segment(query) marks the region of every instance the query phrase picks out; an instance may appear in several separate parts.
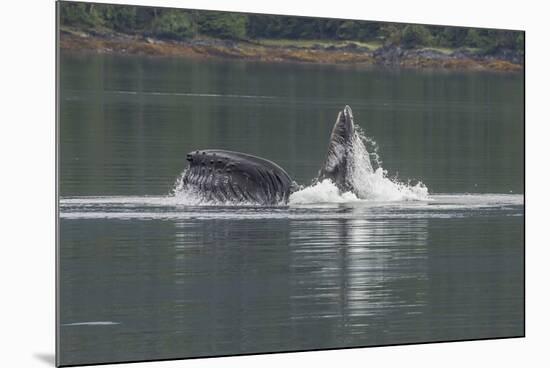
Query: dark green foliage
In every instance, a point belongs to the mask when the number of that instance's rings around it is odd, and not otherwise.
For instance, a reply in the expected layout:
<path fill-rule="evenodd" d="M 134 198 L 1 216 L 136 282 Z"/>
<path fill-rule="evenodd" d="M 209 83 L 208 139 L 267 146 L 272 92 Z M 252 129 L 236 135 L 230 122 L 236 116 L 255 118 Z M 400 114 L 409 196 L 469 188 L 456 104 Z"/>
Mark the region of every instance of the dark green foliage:
<path fill-rule="evenodd" d="M 195 32 L 195 28 L 190 14 L 183 12 L 171 10 L 167 10 L 158 15 L 154 16 L 151 23 L 151 34 L 160 38 L 179 39 L 185 39 L 193 36 Z"/>
<path fill-rule="evenodd" d="M 258 15 L 252 14 L 248 16 L 247 33 L 249 37 L 256 38 L 266 38 L 270 34 L 276 34 L 280 33 L 281 27 L 281 17 L 272 16 L 266 15 Z"/>
<path fill-rule="evenodd" d="M 425 26 L 412 24 L 404 27 L 402 31 L 401 42 L 404 48 L 412 48 L 420 46 L 431 46 L 433 43 L 433 38 L 429 30 Z"/>
<path fill-rule="evenodd" d="M 371 40 L 377 38 L 380 27 L 379 23 L 371 22 L 333 19 L 323 19 L 300 17 L 292 17 L 265 15 L 248 15 L 247 37 L 252 39 L 259 38 L 284 39 L 326 39 L 353 40 Z"/>
<path fill-rule="evenodd" d="M 465 40 L 468 34 L 468 29 L 464 28 L 454 27 L 434 27 L 430 30 L 435 36 L 433 41 L 438 45 L 444 47 L 459 47 L 464 46 Z"/>
<path fill-rule="evenodd" d="M 337 29 L 336 34 L 339 39 L 352 39 L 356 36 L 358 35 L 360 28 L 357 23 L 358 22 L 350 21 L 343 21 L 339 26 Z"/>
<path fill-rule="evenodd" d="M 524 33 L 515 31 L 494 30 L 409 24 L 386 23 L 363 21 L 252 14 L 143 7 L 82 3 L 61 2 L 60 11 L 61 25 L 89 31 L 93 30 L 106 32 L 113 31 L 130 34 L 155 36 L 160 38 L 185 39 L 201 36 L 224 39 L 244 40 L 273 39 L 345 40 L 356 41 L 381 41 L 386 45 L 400 46 L 406 48 L 419 48 L 428 46 L 453 48 L 466 47 L 476 48 L 485 53 L 493 53 L 502 50 L 515 50 L 523 53 L 524 43 Z"/>
<path fill-rule="evenodd" d="M 95 7 L 95 11 L 99 19 L 101 19 L 101 24 L 105 26 L 121 32 L 127 32 L 132 33 L 136 27 L 136 7 L 115 7 L 110 5 L 96 4 Z"/>
<path fill-rule="evenodd" d="M 100 4 L 78 3 L 62 3 L 60 13 L 62 25 L 80 26 L 85 29 L 94 28 L 110 28 L 117 31 L 124 32 L 131 32 L 135 31 L 136 25 L 136 7 L 125 7 Z"/>
<path fill-rule="evenodd" d="M 516 47 L 517 43 L 517 32 L 511 31 L 502 31 L 491 30 L 489 33 L 489 37 L 492 42 L 491 48 L 495 50 L 506 49 L 512 49 Z M 488 50 L 491 51 L 493 50 Z"/>
<path fill-rule="evenodd" d="M 61 3 L 60 10 L 61 25 L 82 26 L 88 28 L 99 25 L 102 22 L 94 8 L 94 4 L 76 3 Z"/>
<path fill-rule="evenodd" d="M 202 12 L 198 12 L 198 18 L 197 16 L 198 29 L 200 33 L 208 36 L 226 39 L 244 39 L 246 36 L 247 16 L 242 14 L 201 11 Z"/>
<path fill-rule="evenodd" d="M 309 18 L 287 17 L 256 15 L 251 16 L 250 25 L 247 30 L 248 37 L 253 38 L 293 39 L 318 39 L 323 32 L 322 29 L 322 25 L 315 19 Z"/>
<path fill-rule="evenodd" d="M 481 33 L 484 32 L 476 29 L 469 29 L 465 38 L 464 42 L 466 46 L 477 48 L 483 48 L 487 47 L 487 37 L 483 34 Z"/>
<path fill-rule="evenodd" d="M 402 30 L 403 26 L 398 24 L 386 23 L 381 26 L 380 31 L 380 37 L 384 42 L 385 45 L 400 45 L 402 41 Z"/>
<path fill-rule="evenodd" d="M 375 39 L 380 38 L 380 34 L 382 26 L 378 23 L 372 22 L 363 22 L 357 21 L 348 20 L 344 21 L 339 21 L 338 27 L 336 33 L 338 39 L 349 40 L 353 40 L 366 41 Z"/>
<path fill-rule="evenodd" d="M 517 34 L 515 42 L 515 49 L 519 50 L 523 52 L 524 52 L 525 46 L 525 36 L 524 32 L 519 32 L 519 34 Z"/>

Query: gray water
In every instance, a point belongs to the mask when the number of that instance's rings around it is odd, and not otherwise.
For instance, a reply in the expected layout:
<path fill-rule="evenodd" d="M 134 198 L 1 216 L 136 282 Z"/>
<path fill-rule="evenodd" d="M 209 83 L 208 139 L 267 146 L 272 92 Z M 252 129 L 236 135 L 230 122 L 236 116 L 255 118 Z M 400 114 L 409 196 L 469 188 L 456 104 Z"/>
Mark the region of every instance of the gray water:
<path fill-rule="evenodd" d="M 181 59 L 62 54 L 60 82 L 60 363 L 79 364 L 438 341 L 518 336 L 524 334 L 523 75 L 476 72 L 425 71 L 228 61 L 193 61 Z M 411 201 L 314 201 L 270 208 L 243 206 L 194 206 L 170 194 L 185 167 L 185 153 L 200 148 L 224 148 L 258 155 L 276 161 L 298 182 L 307 186 L 324 161 L 330 130 L 338 112 L 346 103 L 353 108 L 355 121 L 375 141 L 388 177 L 425 183 L 431 195 Z"/>

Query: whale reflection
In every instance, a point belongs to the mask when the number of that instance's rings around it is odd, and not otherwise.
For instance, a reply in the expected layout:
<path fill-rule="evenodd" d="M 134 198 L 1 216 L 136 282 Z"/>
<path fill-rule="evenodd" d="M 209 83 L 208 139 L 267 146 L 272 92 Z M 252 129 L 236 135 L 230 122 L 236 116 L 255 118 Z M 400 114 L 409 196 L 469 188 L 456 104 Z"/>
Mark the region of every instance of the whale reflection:
<path fill-rule="evenodd" d="M 71 198 L 62 200 L 63 267 L 64 303 L 70 307 L 63 310 L 63 324 L 91 321 L 117 321 L 118 325 L 62 326 L 61 334 L 76 347 L 87 342 L 90 361 L 97 350 L 116 355 L 119 348 L 108 343 L 124 335 L 124 349 L 134 354 L 151 353 L 161 356 L 169 350 L 180 357 L 377 345 L 518 334 L 522 327 L 522 293 L 508 290 L 522 291 L 522 217 L 522 197 L 495 195 L 437 195 L 429 202 L 319 204 L 284 208 L 236 207 L 188 208 L 174 205 L 164 197 L 127 197 Z M 489 248 L 476 240 L 485 238 L 489 231 L 495 241 Z"/>
<path fill-rule="evenodd" d="M 341 345 L 357 342 L 356 334 L 367 337 L 371 334 L 383 335 L 391 324 L 392 314 L 407 315 L 421 314 L 426 303 L 427 283 L 427 253 L 426 244 L 428 221 L 423 219 L 413 221 L 393 220 L 359 219 L 324 220 L 309 222 L 305 228 L 302 222 L 291 222 L 290 240 L 293 281 L 291 289 L 291 302 L 294 312 L 292 318 L 295 323 L 311 323 L 323 319 L 333 320 L 333 334 Z M 404 283 L 412 286 L 409 293 L 400 293 Z"/>
<path fill-rule="evenodd" d="M 173 284 L 175 297 L 173 315 L 174 329 L 193 332 L 184 340 L 199 351 L 218 353 L 222 351 L 251 351 L 259 345 L 268 349 L 284 350 L 359 344 L 372 335 L 383 336 L 392 325 L 391 319 L 397 315 L 401 318 L 421 314 L 426 303 L 427 220 L 376 220 L 360 218 L 362 212 L 352 208 L 343 208 L 347 212 L 357 212 L 358 219 L 321 219 L 317 221 L 285 220 L 247 220 L 212 222 L 207 226 L 202 222 L 184 221 L 175 223 Z M 408 291 L 403 293 L 403 284 L 409 284 Z"/>

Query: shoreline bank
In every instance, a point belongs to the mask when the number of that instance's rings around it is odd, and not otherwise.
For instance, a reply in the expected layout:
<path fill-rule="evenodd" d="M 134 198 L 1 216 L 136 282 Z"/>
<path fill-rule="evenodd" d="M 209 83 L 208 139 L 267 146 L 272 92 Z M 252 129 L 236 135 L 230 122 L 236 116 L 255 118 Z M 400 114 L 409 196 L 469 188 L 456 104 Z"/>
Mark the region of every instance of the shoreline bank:
<path fill-rule="evenodd" d="M 206 38 L 189 39 L 184 41 L 164 40 L 148 37 L 109 33 L 104 34 L 78 31 L 61 28 L 59 47 L 63 50 L 81 52 L 88 51 L 104 54 L 114 54 L 181 57 L 198 59 L 221 58 L 265 62 L 291 62 L 325 64 L 339 64 L 369 66 L 383 66 L 396 68 L 419 69 L 476 70 L 504 72 L 521 72 L 524 67 L 523 56 L 503 51 L 496 54 L 483 54 L 469 49 L 444 49 L 428 48 L 406 49 L 395 46 L 386 46 L 349 41 L 318 41 L 296 42 L 281 40 L 238 41 Z"/>

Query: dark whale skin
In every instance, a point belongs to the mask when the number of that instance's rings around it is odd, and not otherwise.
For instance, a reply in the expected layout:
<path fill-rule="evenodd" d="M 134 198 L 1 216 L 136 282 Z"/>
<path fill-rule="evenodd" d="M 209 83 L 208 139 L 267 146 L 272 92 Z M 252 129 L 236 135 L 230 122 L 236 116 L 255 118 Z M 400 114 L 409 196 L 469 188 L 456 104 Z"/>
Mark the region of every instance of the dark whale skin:
<path fill-rule="evenodd" d="M 327 156 L 325 162 L 318 175 L 317 180 L 319 182 L 329 178 L 338 188 L 342 192 L 353 191 L 353 185 L 350 180 L 351 160 L 353 146 L 353 142 L 355 135 L 355 128 L 352 111 L 350 107 L 346 105 L 344 109 L 339 112 L 337 119 L 333 127 L 329 141 Z"/>
<path fill-rule="evenodd" d="M 292 180 L 288 174 L 279 166 L 271 161 L 248 154 L 224 150 L 212 149 L 192 151 L 187 154 L 188 168 L 184 174 L 182 181 L 184 188 L 193 190 L 201 195 L 205 200 L 225 203 L 229 202 L 240 203 L 249 203 L 265 205 L 277 205 L 287 203 L 291 192 L 296 184 Z"/>

